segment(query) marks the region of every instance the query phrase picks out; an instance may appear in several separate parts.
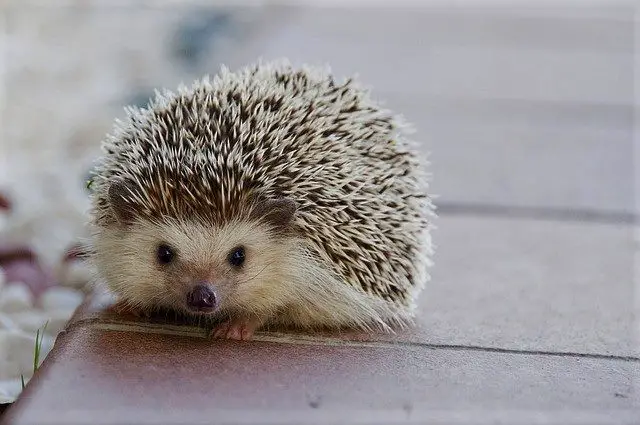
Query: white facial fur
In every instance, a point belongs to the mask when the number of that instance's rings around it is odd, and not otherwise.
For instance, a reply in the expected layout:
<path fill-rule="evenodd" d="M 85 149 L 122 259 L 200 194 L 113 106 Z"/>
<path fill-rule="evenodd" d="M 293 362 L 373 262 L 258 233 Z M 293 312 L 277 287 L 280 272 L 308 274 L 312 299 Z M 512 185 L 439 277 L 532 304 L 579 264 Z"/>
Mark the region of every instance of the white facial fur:
<path fill-rule="evenodd" d="M 194 222 L 181 222 L 170 220 L 161 223 L 139 222 L 127 227 L 103 229 L 94 239 L 96 254 L 94 260 L 97 269 L 112 291 L 134 307 L 145 309 L 161 307 L 187 312 L 186 300 L 188 292 L 199 282 L 208 282 L 215 291 L 218 298 L 218 314 L 247 314 L 259 316 L 272 315 L 288 301 L 290 290 L 286 288 L 287 261 L 297 249 L 295 239 L 278 237 L 270 233 L 268 228 L 258 223 L 244 222 L 230 223 L 220 228 L 214 228 Z M 177 254 L 171 264 L 164 265 L 158 262 L 156 254 L 158 246 L 163 243 L 173 248 Z M 242 267 L 234 268 L 228 261 L 229 253 L 238 246 L 244 246 L 246 259 Z"/>

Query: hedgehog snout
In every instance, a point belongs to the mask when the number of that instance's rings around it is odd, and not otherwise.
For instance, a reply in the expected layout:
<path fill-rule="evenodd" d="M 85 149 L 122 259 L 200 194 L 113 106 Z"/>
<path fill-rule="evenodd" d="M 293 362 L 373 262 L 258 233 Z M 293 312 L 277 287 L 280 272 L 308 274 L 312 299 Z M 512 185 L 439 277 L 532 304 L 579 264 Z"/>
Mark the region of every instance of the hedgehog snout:
<path fill-rule="evenodd" d="M 205 283 L 199 283 L 186 295 L 186 302 L 189 309 L 195 312 L 207 313 L 212 312 L 216 309 L 218 302 L 218 298 L 215 290 L 211 288 L 209 284 Z"/>

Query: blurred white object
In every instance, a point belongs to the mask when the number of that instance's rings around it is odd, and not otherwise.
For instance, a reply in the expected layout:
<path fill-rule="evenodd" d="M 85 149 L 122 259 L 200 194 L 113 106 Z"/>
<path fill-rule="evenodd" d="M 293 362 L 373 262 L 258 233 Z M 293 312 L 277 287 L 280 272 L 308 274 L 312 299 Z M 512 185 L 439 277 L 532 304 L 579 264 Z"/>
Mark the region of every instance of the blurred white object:
<path fill-rule="evenodd" d="M 11 330 L 0 330 L 0 380 L 6 380 L 20 378 L 20 375 L 29 376 L 33 375 L 33 365 L 35 342 L 35 336 L 28 332 Z"/>
<path fill-rule="evenodd" d="M 21 311 L 33 308 L 33 296 L 29 288 L 24 283 L 13 283 L 5 286 L 0 293 L 0 312 L 9 313 Z"/>
<path fill-rule="evenodd" d="M 37 331 L 43 328 L 46 323 L 50 320 L 48 314 L 38 310 L 31 309 L 11 314 L 8 318 L 13 321 L 13 322 L 19 330 L 35 336 Z M 47 332 L 49 327 L 47 324 Z"/>
<path fill-rule="evenodd" d="M 21 379 L 13 379 L 11 380 L 6 380 L 0 381 L 0 404 L 9 403 L 13 402 L 22 391 L 22 383 Z M 25 384 L 27 379 L 25 377 Z"/>
<path fill-rule="evenodd" d="M 46 311 L 61 310 L 68 310 L 73 311 L 83 302 L 83 295 L 76 290 L 70 288 L 60 287 L 52 287 L 42 294 L 39 300 L 41 308 Z"/>
<path fill-rule="evenodd" d="M 19 328 L 18 324 L 8 315 L 4 313 L 0 313 L 0 330 L 18 330 Z"/>

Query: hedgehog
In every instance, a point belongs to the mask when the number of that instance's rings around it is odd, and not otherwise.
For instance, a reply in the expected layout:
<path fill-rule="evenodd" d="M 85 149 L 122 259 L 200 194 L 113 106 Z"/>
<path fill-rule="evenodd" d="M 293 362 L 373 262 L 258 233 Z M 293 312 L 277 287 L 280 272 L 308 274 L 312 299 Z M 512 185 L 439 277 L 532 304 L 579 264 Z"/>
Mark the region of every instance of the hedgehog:
<path fill-rule="evenodd" d="M 354 77 L 336 80 L 329 66 L 293 65 L 287 60 L 259 61 L 233 72 L 224 65 L 215 77 L 204 76 L 189 86 L 181 83 L 176 91 L 157 90 L 146 107 L 126 107 L 126 117 L 116 123 L 102 143 L 103 154 L 94 167 L 91 201 L 91 259 L 99 280 L 117 297 L 120 308 L 139 314 L 168 310 L 212 323 L 212 337 L 242 340 L 251 339 L 256 331 L 273 326 L 311 330 L 318 329 L 391 330 L 415 323 L 416 300 L 428 280 L 432 254 L 431 231 L 435 209 L 428 191 L 430 176 L 424 169 L 428 163 L 408 134 L 414 132 L 401 116 L 384 109 Z"/>

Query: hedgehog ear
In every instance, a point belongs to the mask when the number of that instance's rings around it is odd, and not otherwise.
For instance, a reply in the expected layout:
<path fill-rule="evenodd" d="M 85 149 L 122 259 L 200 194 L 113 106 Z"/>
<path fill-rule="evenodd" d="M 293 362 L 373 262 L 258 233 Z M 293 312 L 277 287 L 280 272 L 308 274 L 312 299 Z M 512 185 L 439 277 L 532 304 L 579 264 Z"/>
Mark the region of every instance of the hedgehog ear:
<path fill-rule="evenodd" d="M 122 224 L 130 224 L 133 222 L 135 214 L 134 210 L 127 200 L 127 196 L 131 196 L 131 191 L 126 183 L 122 182 L 113 182 L 108 189 L 108 196 L 109 202 L 118 220 Z"/>
<path fill-rule="evenodd" d="M 286 229 L 291 223 L 298 208 L 298 206 L 296 202 L 289 198 L 283 197 L 272 199 L 267 198 L 264 196 L 258 196 L 254 204 L 254 207 L 252 211 L 252 218 L 261 219 L 278 229 Z"/>

